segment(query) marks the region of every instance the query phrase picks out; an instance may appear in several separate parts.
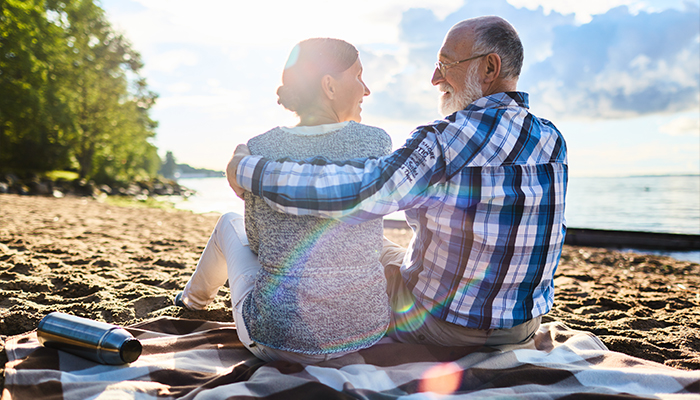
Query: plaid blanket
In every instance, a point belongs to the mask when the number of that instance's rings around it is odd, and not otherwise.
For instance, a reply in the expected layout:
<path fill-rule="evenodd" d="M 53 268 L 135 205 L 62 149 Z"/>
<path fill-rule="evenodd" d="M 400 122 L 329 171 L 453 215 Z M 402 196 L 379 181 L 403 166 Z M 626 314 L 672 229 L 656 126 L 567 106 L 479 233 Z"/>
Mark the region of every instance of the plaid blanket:
<path fill-rule="evenodd" d="M 567 399 L 700 398 L 700 372 L 675 369 L 607 350 L 600 340 L 590 333 L 571 330 L 560 323 L 543 324 L 535 338 L 525 345 L 497 348 L 448 348 L 396 343 L 387 338 L 371 348 L 314 366 L 305 366 L 283 362 L 264 363 L 251 355 L 237 339 L 234 324 L 165 318 L 160 318 L 126 328 L 143 343 L 143 353 L 137 361 L 125 366 L 106 366 L 39 345 L 35 332 L 8 338 L 6 346 L 9 361 L 6 365 L 5 384 L 1 400 L 88 399 L 400 399 L 524 398 Z"/>

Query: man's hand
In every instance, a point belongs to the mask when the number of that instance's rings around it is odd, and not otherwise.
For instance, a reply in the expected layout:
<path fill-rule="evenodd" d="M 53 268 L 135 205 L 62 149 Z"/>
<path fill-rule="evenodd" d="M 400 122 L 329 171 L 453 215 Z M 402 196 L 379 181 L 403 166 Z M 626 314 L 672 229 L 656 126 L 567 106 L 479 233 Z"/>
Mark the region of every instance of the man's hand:
<path fill-rule="evenodd" d="M 252 155 L 248 148 L 245 144 L 239 144 L 236 149 L 232 158 L 229 162 L 226 169 L 226 176 L 230 186 L 234 191 L 239 198 L 244 199 L 243 195 L 245 191 L 242 187 L 239 186 L 236 180 L 236 173 L 238 165 L 245 156 Z"/>

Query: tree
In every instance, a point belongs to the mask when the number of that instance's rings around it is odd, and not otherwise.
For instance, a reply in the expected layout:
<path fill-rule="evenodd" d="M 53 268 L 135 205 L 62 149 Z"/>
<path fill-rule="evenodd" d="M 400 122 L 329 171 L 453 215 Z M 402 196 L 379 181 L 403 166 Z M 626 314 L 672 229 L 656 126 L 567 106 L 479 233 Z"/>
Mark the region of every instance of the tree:
<path fill-rule="evenodd" d="M 67 34 L 73 57 L 72 64 L 76 89 L 72 104 L 77 135 L 73 146 L 75 158 L 79 165 L 79 176 L 87 178 L 126 180 L 152 175 L 157 171 L 160 161 L 154 162 L 157 155 L 155 148 L 148 140 L 154 137 L 157 124 L 147 115 L 157 96 L 148 90 L 144 79 L 137 76 L 142 64 L 138 53 L 132 50 L 123 36 L 115 34 L 104 17 L 104 12 L 90 0 L 81 0 L 66 5 L 63 11 L 69 24 Z M 129 88 L 128 75 L 136 77 Z"/>
<path fill-rule="evenodd" d="M 172 151 L 167 151 L 165 158 L 165 162 L 162 165 L 160 171 L 161 175 L 168 179 L 175 179 L 175 174 L 177 171 L 177 165 L 174 157 Z"/>
<path fill-rule="evenodd" d="M 1 3 L 0 26 L 0 117 L 0 167 L 45 169 L 67 167 L 69 163 L 69 149 L 65 139 L 72 129 L 70 115 L 62 99 L 63 79 L 66 65 L 62 47 L 63 33 L 61 28 L 47 19 L 47 12 L 52 11 L 40 0 L 6 0 Z"/>
<path fill-rule="evenodd" d="M 158 96 L 149 90 L 139 71 L 143 64 L 126 39 L 113 31 L 102 10 L 91 0 L 58 1 L 54 0 L 4 0 L 0 20 L 0 88 L 3 94 L 0 108 L 0 166 L 41 170 L 71 168 L 77 170 L 81 178 L 108 183 L 153 177 L 161 164 L 155 147 L 151 142 L 155 135 L 156 122 L 149 117 L 149 111 Z"/>

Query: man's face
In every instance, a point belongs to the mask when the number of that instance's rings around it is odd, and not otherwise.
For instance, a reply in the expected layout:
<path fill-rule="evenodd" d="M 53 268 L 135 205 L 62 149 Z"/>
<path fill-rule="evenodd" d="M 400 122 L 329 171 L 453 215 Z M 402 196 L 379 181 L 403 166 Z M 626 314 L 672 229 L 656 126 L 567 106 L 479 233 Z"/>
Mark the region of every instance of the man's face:
<path fill-rule="evenodd" d="M 439 111 L 445 116 L 464 109 L 470 104 L 479 98 L 483 97 L 483 93 L 480 82 L 479 67 L 480 67 L 479 60 L 474 60 L 473 64 L 468 66 L 467 70 L 464 75 L 464 80 L 459 86 L 444 82 L 439 82 L 439 90 L 444 93 L 440 96 L 439 106 Z"/>
<path fill-rule="evenodd" d="M 439 111 L 446 116 L 465 108 L 471 103 L 483 95 L 480 72 L 480 63 L 483 59 L 475 59 L 451 66 L 444 71 L 444 76 L 437 67 L 431 81 L 433 85 L 437 86 L 442 93 L 439 105 Z M 473 42 L 470 31 L 466 29 L 449 31 L 437 58 L 443 63 L 447 64 L 466 59 L 473 56 L 471 50 Z"/>

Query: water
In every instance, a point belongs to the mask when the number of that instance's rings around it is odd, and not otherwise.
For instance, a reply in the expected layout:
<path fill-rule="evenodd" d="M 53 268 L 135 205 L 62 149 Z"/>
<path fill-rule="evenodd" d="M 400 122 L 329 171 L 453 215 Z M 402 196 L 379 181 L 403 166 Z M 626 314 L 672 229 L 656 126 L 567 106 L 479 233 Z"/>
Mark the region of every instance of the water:
<path fill-rule="evenodd" d="M 615 178 L 570 178 L 567 197 L 566 219 L 568 227 L 672 233 L 700 234 L 700 175 L 686 175 L 682 176 L 646 176 Z M 214 212 L 223 213 L 231 211 L 243 214 L 244 202 L 237 198 L 229 187 L 225 178 L 195 178 L 178 180 L 181 185 L 196 190 L 197 194 L 187 199 L 175 200 L 175 207 L 199 213 Z M 669 255 L 681 260 L 700 262 L 700 251 L 686 252 L 669 252 L 644 250 L 643 253 Z M 403 213 L 394 213 L 385 218 L 404 220 Z"/>
<path fill-rule="evenodd" d="M 198 213 L 216 212 L 221 214 L 232 211 L 241 214 L 244 212 L 244 202 L 238 198 L 229 186 L 225 177 L 211 177 L 207 178 L 193 178 L 179 179 L 177 183 L 196 192 L 196 194 L 186 199 L 175 199 L 175 207 L 179 209 L 188 210 Z"/>
<path fill-rule="evenodd" d="M 618 178 L 570 178 L 568 190 L 566 215 L 568 227 L 673 233 L 700 234 L 700 175 L 692 176 L 645 176 Z"/>

